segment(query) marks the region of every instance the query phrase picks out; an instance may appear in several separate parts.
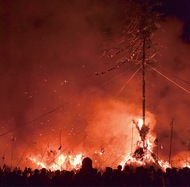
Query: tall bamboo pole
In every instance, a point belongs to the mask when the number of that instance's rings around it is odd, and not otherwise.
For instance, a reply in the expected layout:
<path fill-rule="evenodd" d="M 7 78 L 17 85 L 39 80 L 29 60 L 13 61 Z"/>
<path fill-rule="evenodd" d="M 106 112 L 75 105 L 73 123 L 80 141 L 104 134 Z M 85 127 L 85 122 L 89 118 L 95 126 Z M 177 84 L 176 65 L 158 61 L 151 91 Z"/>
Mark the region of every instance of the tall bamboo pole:
<path fill-rule="evenodd" d="M 142 49 L 143 47 L 142 52 L 143 52 L 142 57 L 142 112 L 143 122 L 143 126 L 145 126 L 145 116 L 146 118 L 145 113 L 146 102 L 145 104 L 146 99 L 145 92 L 146 94 L 145 75 L 145 43 L 146 41 L 144 36 L 143 40 L 143 44 Z"/>

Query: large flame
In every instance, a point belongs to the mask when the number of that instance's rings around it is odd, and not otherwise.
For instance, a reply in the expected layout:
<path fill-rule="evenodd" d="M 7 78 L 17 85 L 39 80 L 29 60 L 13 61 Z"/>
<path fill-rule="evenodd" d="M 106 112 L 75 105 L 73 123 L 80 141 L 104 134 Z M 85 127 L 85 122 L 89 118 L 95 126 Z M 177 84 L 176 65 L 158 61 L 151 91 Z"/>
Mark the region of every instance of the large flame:
<path fill-rule="evenodd" d="M 69 155 L 59 154 L 59 155 L 54 157 L 53 159 L 48 161 L 46 160 L 45 162 L 39 159 L 41 158 L 34 156 L 30 156 L 29 158 L 32 162 L 32 163 L 36 164 L 37 167 L 44 168 L 52 170 L 66 170 L 79 169 L 81 166 L 82 160 L 84 155 L 81 153 L 80 153 L 76 155 Z"/>
<path fill-rule="evenodd" d="M 100 150 L 90 151 L 92 152 L 86 151 L 80 152 L 76 154 L 68 152 L 67 154 L 63 153 L 60 149 L 59 152 L 53 151 L 47 151 L 47 154 L 42 157 L 43 156 L 30 155 L 29 159 L 36 167 L 45 168 L 52 170 L 70 170 L 74 169 L 76 170 L 80 168 L 82 163 L 82 159 L 86 156 L 90 156 L 93 160 L 95 165 L 98 169 L 102 169 L 103 167 L 103 163 L 110 159 L 107 152 L 107 155 L 103 146 L 101 146 Z M 121 165 L 124 167 L 125 165 L 142 166 L 153 165 L 160 168 L 164 170 L 168 167 L 171 167 L 168 162 L 166 162 L 158 158 L 156 154 L 153 152 L 155 145 L 156 147 L 155 141 L 156 137 L 148 132 L 148 131 L 145 132 L 146 134 L 142 140 L 142 138 L 141 134 L 143 130 L 144 126 L 143 121 L 141 118 L 137 117 L 137 121 L 133 120 L 133 124 L 137 125 L 136 126 L 137 132 L 139 133 L 137 141 L 133 143 L 135 143 L 135 149 L 121 156 L 117 155 L 116 158 L 114 157 L 116 163 Z M 112 148 L 115 149 L 116 151 L 116 148 Z"/>

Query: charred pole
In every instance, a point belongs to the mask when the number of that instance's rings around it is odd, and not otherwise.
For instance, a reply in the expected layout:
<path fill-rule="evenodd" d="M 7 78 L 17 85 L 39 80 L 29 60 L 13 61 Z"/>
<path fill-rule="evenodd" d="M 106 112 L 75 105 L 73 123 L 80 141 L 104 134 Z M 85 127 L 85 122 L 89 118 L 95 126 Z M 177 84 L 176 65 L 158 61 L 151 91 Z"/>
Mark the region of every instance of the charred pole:
<path fill-rule="evenodd" d="M 144 36 L 143 41 L 143 46 L 141 47 L 143 47 L 142 51 L 143 49 L 142 53 L 143 51 L 142 58 L 142 114 L 143 122 L 143 126 L 145 126 L 145 116 L 146 118 L 145 113 L 146 109 L 145 111 L 146 104 L 145 106 L 146 97 L 145 92 L 146 91 L 145 88 L 145 49 L 146 39 Z"/>
<path fill-rule="evenodd" d="M 141 41 L 142 46 L 141 51 L 141 57 L 142 77 L 142 116 L 143 124 L 141 129 L 140 130 L 140 134 L 142 142 L 143 140 L 144 147 L 146 150 L 146 145 L 145 139 L 149 129 L 148 125 L 146 125 L 146 82 L 145 78 L 146 68 L 146 63 L 150 63 L 153 62 L 153 57 L 150 57 L 150 53 L 151 53 L 157 54 L 156 53 L 153 48 L 152 52 L 151 51 L 151 50 L 154 45 L 152 41 L 152 38 L 153 34 L 158 27 L 156 24 L 160 19 L 159 13 L 155 11 L 157 6 L 159 6 L 159 1 L 157 2 L 158 1 L 153 2 L 148 0 L 139 0 L 138 3 L 140 3 L 138 7 L 139 13 L 139 18 L 138 16 L 139 22 L 138 21 L 139 27 L 139 31 L 138 33 L 140 37 L 139 38 Z"/>
<path fill-rule="evenodd" d="M 145 68 L 146 56 L 146 41 L 148 36 L 149 38 L 149 34 L 147 28 L 147 12 L 143 13 L 140 23 L 140 30 L 142 42 L 142 74 L 142 117 L 143 123 L 142 127 L 140 131 L 141 140 L 142 140 L 144 145 L 145 138 L 147 133 L 146 130 L 144 133 L 144 129 L 146 126 L 146 89 L 145 76 L 145 72 L 146 66 Z M 146 10 L 146 3 L 145 2 L 142 6 L 144 7 L 142 8 Z"/>

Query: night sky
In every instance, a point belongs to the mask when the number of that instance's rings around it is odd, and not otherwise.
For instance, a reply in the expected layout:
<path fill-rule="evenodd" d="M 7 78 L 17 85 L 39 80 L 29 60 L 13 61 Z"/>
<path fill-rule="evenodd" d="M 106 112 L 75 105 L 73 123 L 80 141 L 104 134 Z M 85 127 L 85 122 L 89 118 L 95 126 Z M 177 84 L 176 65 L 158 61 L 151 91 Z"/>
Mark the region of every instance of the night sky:
<path fill-rule="evenodd" d="M 119 57 L 109 58 L 110 54 L 117 52 L 122 46 L 120 39 L 125 26 L 124 17 L 128 15 L 124 10 L 122 0 L 6 0 L 0 0 L 0 106 L 0 143 L 1 147 L 0 156 L 5 156 L 5 163 L 10 164 L 11 158 L 14 165 L 27 163 L 27 156 L 35 154 L 42 154 L 50 149 L 57 149 L 61 145 L 68 152 L 76 153 L 82 151 L 89 153 L 93 150 L 100 150 L 103 146 L 108 157 L 114 156 L 113 162 L 118 155 L 125 154 L 131 150 L 131 130 L 132 120 L 142 116 L 141 102 L 141 72 L 136 73 L 134 77 L 130 79 L 138 67 L 131 63 L 127 63 L 111 71 L 106 71 L 118 65 L 116 63 Z M 147 123 L 149 123 L 151 133 L 158 138 L 159 146 L 159 156 L 168 161 L 170 133 L 170 122 L 174 119 L 173 147 L 172 152 L 173 163 L 190 158 L 189 134 L 190 130 L 189 121 L 190 99 L 190 82 L 189 78 L 190 70 L 190 0 L 163 0 L 163 6 L 161 10 L 164 14 L 164 18 L 155 34 L 153 39 L 157 46 L 157 53 L 153 66 L 157 68 L 162 75 L 148 67 L 146 73 L 146 105 Z"/>

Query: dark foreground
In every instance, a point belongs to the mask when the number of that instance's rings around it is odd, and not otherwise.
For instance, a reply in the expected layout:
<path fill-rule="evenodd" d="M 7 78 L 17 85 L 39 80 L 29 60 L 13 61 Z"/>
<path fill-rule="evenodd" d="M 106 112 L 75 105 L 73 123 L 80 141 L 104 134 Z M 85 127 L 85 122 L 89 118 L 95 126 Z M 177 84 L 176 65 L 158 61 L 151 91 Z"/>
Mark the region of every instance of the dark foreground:
<path fill-rule="evenodd" d="M 112 169 L 111 167 L 107 167 L 105 171 L 102 173 L 92 167 L 92 160 L 89 158 L 85 158 L 82 163 L 82 168 L 78 171 L 49 171 L 45 169 L 40 170 L 36 169 L 34 171 L 26 167 L 24 171 L 18 170 L 10 171 L 6 168 L 2 168 L 0 171 L 0 186 L 62 186 L 140 186 L 138 187 L 145 186 L 190 186 L 190 169 L 188 168 L 177 169 L 173 168 L 167 168 L 165 173 L 160 169 L 156 169 L 152 166 L 148 167 L 138 167 L 132 170 L 128 165 L 122 170 L 122 166 L 118 166 L 117 169 Z"/>

